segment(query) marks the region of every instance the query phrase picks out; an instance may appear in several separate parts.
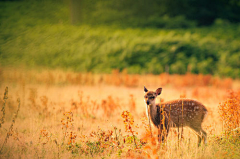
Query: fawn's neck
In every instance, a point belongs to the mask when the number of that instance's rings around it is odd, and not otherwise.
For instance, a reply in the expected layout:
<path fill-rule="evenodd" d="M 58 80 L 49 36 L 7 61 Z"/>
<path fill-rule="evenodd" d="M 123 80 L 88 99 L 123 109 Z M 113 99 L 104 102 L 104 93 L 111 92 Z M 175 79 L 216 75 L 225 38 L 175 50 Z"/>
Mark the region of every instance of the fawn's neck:
<path fill-rule="evenodd" d="M 154 103 L 150 104 L 152 105 L 148 105 L 150 106 L 149 110 L 150 108 L 150 115 L 151 119 L 155 126 L 156 125 L 157 127 L 158 124 L 157 119 L 161 119 L 159 118 L 160 112 L 157 112 L 160 110 L 157 109 L 157 105 Z"/>

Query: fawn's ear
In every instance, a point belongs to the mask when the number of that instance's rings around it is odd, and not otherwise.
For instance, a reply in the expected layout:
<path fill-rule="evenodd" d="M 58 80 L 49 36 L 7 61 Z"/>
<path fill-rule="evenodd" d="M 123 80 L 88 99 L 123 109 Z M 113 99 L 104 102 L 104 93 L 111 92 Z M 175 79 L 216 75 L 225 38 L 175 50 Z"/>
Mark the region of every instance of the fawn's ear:
<path fill-rule="evenodd" d="M 144 85 L 144 92 L 148 92 L 148 90 Z"/>
<path fill-rule="evenodd" d="M 158 88 L 156 91 L 156 94 L 159 95 L 161 94 L 162 90 L 162 88 Z"/>

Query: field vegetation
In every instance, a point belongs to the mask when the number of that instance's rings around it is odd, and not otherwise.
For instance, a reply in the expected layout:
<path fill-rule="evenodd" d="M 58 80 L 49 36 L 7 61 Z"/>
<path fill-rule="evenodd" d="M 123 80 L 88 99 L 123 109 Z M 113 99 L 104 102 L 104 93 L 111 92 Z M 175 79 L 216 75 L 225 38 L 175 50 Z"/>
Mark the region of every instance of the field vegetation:
<path fill-rule="evenodd" d="M 0 158 L 197 158 L 240 158 L 240 60 L 240 32 L 239 19 L 240 3 L 236 0 L 214 2 L 209 9 L 208 1 L 186 0 L 179 1 L 167 0 L 152 0 L 148 3 L 144 0 L 124 0 L 118 1 L 104 0 L 100 1 L 94 0 L 40 0 L 0 0 Z M 197 147 L 197 136 L 188 128 L 171 129 L 166 143 L 157 143 L 157 129 L 152 126 L 150 131 L 149 122 L 146 115 L 146 106 L 144 102 L 144 85 L 151 91 L 161 86 L 163 90 L 157 101 L 166 101 L 181 98 L 195 98 L 208 108 L 208 116 L 202 125 L 208 134 L 208 144 Z"/>
<path fill-rule="evenodd" d="M 183 75 L 170 75 L 166 74 L 156 75 L 132 75 L 120 73 L 116 70 L 109 74 L 97 74 L 66 72 L 60 70 L 50 71 L 29 71 L 18 69 L 13 69 L 1 68 L 1 116 L 0 138 L 1 158 L 109 158 L 155 158 L 159 157 L 164 158 L 240 158 L 239 150 L 240 146 L 239 129 L 240 119 L 239 96 L 240 83 L 238 80 L 226 79 L 219 79 L 212 76 L 196 75 L 191 74 Z M 208 116 L 202 125 L 208 134 L 208 144 L 197 147 L 197 136 L 189 128 L 179 129 L 171 129 L 166 144 L 158 144 L 157 139 L 157 129 L 152 126 L 153 137 L 151 137 L 143 99 L 144 93 L 142 85 L 144 82 L 152 91 L 162 85 L 163 90 L 162 94 L 158 100 L 165 101 L 180 98 L 193 98 L 198 100 L 205 104 L 209 112 Z"/>

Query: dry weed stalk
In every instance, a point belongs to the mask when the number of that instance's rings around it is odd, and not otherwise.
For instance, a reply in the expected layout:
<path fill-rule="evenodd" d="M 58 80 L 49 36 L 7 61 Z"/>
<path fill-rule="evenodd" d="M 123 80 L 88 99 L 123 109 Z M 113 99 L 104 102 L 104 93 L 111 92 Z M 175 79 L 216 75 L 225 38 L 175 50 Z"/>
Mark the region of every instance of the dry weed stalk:
<path fill-rule="evenodd" d="M 139 133 L 133 130 L 134 124 L 134 119 L 130 112 L 126 111 L 123 111 L 121 116 L 123 116 L 121 117 L 125 120 L 123 121 L 125 126 L 125 130 L 126 132 L 130 132 L 132 136 L 135 146 L 135 148 L 139 148 L 137 146 L 136 139 L 136 135 Z"/>
<path fill-rule="evenodd" d="M 86 100 L 87 101 L 83 100 L 84 95 L 83 97 L 83 93 L 82 91 L 78 91 L 79 101 L 80 102 L 76 102 L 72 101 L 72 108 L 73 110 L 77 110 L 77 112 L 79 107 L 82 113 L 85 117 L 94 116 L 95 116 L 95 112 L 98 110 L 99 106 L 96 102 L 97 101 L 90 100 L 90 96 L 88 96 L 87 95 Z"/>
<path fill-rule="evenodd" d="M 142 124 L 144 128 L 145 132 L 144 135 L 145 136 L 141 138 L 142 141 L 146 143 L 147 143 L 148 137 L 152 137 L 150 138 L 154 137 L 152 136 L 152 132 L 149 126 L 148 120 L 149 121 L 147 117 L 142 117 L 141 120 L 142 120 Z"/>
<path fill-rule="evenodd" d="M 0 129 L 3 123 L 4 125 L 5 115 L 5 110 L 6 102 L 8 98 L 8 86 L 7 88 L 6 86 L 4 95 L 3 99 L 4 101 L 2 109 L 1 108 L 2 114 L 3 114 L 1 119 L 0 120 Z"/>
<path fill-rule="evenodd" d="M 74 122 L 73 118 L 73 114 L 70 110 L 70 112 L 67 112 L 63 113 L 64 116 L 61 121 L 62 125 L 63 135 L 62 145 L 64 145 L 65 141 L 65 138 L 69 137 L 68 138 L 68 150 L 72 150 L 73 146 L 74 148 L 74 144 L 76 140 L 76 138 L 77 136 L 75 132 L 73 132 L 73 122 Z M 70 132 L 69 130 L 70 128 Z"/>
<path fill-rule="evenodd" d="M 47 117 L 49 117 L 51 113 L 50 112 L 49 110 L 48 112 L 48 100 L 47 96 L 41 96 L 40 99 L 42 103 L 42 114 L 43 114 Z"/>
<path fill-rule="evenodd" d="M 20 109 L 20 99 L 18 98 L 17 100 L 18 104 L 18 108 L 15 114 L 14 113 L 14 117 L 13 117 L 11 126 L 10 126 L 8 131 L 7 134 L 6 139 L 5 137 L 4 143 L 3 143 L 1 148 L 0 153 L 2 153 L 3 148 L 5 144 L 6 144 L 9 137 L 12 136 L 13 130 L 13 125 L 14 125 Z"/>
<path fill-rule="evenodd" d="M 40 132 L 39 140 L 39 144 L 40 142 L 44 145 L 47 144 L 50 140 L 51 137 L 50 134 L 46 129 L 42 129 Z"/>
<path fill-rule="evenodd" d="M 32 106 L 36 109 L 38 109 L 37 106 L 37 100 L 36 102 L 37 98 L 37 89 L 33 88 L 28 89 L 30 90 L 29 98 L 28 99 L 30 102 L 30 106 Z"/>
<path fill-rule="evenodd" d="M 160 101 L 160 114 L 161 112 L 160 119 L 160 125 L 163 125 L 158 127 L 160 128 L 158 128 L 160 132 L 158 134 L 160 139 L 160 143 L 163 143 L 161 142 L 165 140 L 162 139 L 166 139 L 168 135 L 169 127 L 168 123 L 170 120 L 166 111 L 165 112 L 165 107 L 164 103 L 162 106 L 161 103 L 161 98 Z"/>
<path fill-rule="evenodd" d="M 157 134 L 152 135 L 150 130 L 149 127 L 147 118 L 142 118 L 142 122 L 143 126 L 145 129 L 145 131 L 141 137 L 140 142 L 141 142 L 143 146 L 141 150 L 143 155 L 147 157 L 148 158 L 157 158 L 159 157 L 157 153 L 159 150 L 159 145 L 157 143 L 158 138 L 157 137 L 156 138 Z"/>

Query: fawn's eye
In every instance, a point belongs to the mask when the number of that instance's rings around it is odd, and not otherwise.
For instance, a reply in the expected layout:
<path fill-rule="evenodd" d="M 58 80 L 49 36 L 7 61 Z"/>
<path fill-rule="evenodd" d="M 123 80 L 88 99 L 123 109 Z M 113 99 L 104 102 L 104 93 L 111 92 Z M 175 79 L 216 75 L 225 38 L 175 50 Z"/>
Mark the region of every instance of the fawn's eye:
<path fill-rule="evenodd" d="M 149 97 L 149 99 L 154 99 L 154 97 Z"/>

